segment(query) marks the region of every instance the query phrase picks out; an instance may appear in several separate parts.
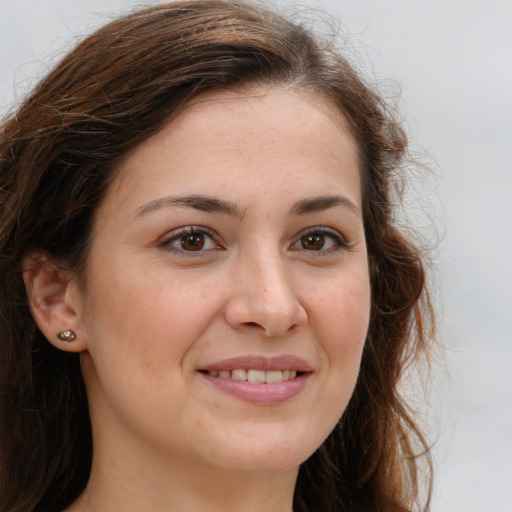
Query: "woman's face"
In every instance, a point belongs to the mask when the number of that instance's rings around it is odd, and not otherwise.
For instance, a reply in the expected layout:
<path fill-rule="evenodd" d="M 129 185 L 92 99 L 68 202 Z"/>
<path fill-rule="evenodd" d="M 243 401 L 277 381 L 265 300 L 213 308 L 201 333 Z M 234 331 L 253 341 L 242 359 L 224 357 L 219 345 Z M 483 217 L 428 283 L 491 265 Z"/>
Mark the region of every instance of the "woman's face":
<path fill-rule="evenodd" d="M 355 386 L 369 320 L 370 292 L 366 245 L 361 214 L 361 188 L 356 145 L 343 118 L 331 104 L 315 96 L 271 89 L 203 96 L 126 158 L 95 219 L 85 290 L 80 296 L 78 337 L 88 346 L 82 358 L 91 411 L 96 450 L 157 456 L 190 468 L 196 465 L 228 469 L 273 470 L 296 468 L 324 441 L 344 411 Z"/>

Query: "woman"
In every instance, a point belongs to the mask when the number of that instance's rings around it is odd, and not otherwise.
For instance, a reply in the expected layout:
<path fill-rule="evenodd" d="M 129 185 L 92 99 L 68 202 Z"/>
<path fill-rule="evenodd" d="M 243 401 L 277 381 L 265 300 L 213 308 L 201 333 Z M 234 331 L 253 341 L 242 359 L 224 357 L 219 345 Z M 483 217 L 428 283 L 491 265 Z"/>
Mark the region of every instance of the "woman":
<path fill-rule="evenodd" d="M 196 0 L 156 6 L 114 21 L 81 43 L 42 82 L 1 128 L 0 178 L 1 310 L 1 511 L 199 510 L 408 511 L 420 502 L 416 453 L 427 446 L 397 389 L 404 367 L 427 350 L 430 313 L 420 253 L 393 224 L 393 195 L 406 152 L 406 138 L 381 99 L 371 91 L 343 57 L 299 25 L 249 3 L 218 0 Z"/>

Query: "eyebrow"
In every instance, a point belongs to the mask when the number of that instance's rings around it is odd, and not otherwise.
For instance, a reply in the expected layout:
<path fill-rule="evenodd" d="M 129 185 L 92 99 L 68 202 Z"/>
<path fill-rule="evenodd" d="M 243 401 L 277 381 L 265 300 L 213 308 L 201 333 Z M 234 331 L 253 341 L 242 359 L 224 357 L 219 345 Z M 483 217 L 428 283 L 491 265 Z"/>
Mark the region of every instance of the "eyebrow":
<path fill-rule="evenodd" d="M 292 210 L 296 215 L 301 215 L 323 211 L 332 207 L 340 205 L 348 208 L 359 217 L 361 217 L 361 211 L 351 200 L 344 196 L 336 195 L 331 196 L 321 196 L 302 200 L 295 204 Z"/>
<path fill-rule="evenodd" d="M 219 213 L 239 218 L 241 221 L 245 212 L 236 203 L 229 201 L 203 195 L 189 195 L 187 196 L 169 196 L 156 199 L 148 203 L 143 205 L 135 211 L 135 216 L 141 216 L 161 208 L 176 206 L 186 207 L 210 213 Z M 291 212 L 296 215 L 303 215 L 323 211 L 333 207 L 341 205 L 348 208 L 359 217 L 361 217 L 361 211 L 351 200 L 346 197 L 338 195 L 331 196 L 321 196 L 305 199 L 298 202 L 293 206 Z"/>
<path fill-rule="evenodd" d="M 242 219 L 245 212 L 239 208 L 235 203 L 228 201 L 202 195 L 189 195 L 187 196 L 170 196 L 156 199 L 144 205 L 136 210 L 135 215 L 141 216 L 158 209 L 171 206 L 178 206 L 187 207 L 206 212 L 213 213 L 220 213 Z"/>

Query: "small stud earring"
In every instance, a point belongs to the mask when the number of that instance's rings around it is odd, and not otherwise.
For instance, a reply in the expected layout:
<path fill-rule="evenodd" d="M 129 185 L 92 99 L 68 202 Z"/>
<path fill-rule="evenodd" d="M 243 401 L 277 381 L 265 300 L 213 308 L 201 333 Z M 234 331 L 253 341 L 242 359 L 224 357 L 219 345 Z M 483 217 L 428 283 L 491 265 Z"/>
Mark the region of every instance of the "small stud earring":
<path fill-rule="evenodd" d="M 76 335 L 74 331 L 70 330 L 66 330 L 58 333 L 57 336 L 58 339 L 65 342 L 72 342 L 76 340 Z"/>

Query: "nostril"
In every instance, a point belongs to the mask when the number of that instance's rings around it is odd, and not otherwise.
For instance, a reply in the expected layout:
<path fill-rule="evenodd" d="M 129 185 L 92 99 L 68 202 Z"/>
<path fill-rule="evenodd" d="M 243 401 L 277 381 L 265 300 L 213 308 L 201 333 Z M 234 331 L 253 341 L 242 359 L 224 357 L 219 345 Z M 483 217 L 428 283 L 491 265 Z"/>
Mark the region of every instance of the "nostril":
<path fill-rule="evenodd" d="M 260 325 L 258 323 L 254 322 L 245 322 L 245 325 L 252 327 L 260 327 Z"/>

